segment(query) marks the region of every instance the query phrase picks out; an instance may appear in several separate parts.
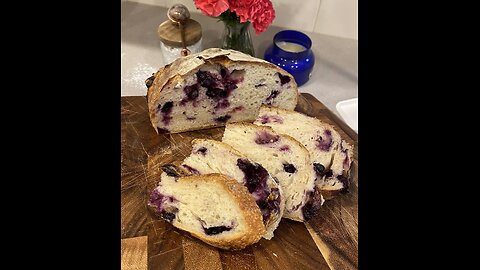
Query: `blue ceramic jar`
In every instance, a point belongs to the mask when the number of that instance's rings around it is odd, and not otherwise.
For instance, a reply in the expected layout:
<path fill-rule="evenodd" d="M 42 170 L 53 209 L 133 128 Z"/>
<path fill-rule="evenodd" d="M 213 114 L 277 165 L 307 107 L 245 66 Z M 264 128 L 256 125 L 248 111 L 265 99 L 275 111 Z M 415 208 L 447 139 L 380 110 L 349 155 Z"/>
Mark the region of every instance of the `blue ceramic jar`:
<path fill-rule="evenodd" d="M 267 48 L 264 55 L 264 59 L 280 67 L 293 75 L 298 86 L 305 84 L 309 80 L 315 61 L 314 55 L 311 49 L 312 41 L 307 35 L 298 31 L 290 30 L 285 30 L 277 33 L 274 37 L 272 45 Z"/>

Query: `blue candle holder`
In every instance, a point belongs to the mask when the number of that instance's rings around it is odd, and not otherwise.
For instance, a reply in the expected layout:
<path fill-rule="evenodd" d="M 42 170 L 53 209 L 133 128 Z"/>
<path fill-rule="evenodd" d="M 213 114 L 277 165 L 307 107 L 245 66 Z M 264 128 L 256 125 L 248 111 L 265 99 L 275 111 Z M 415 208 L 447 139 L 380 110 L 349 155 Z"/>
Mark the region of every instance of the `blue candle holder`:
<path fill-rule="evenodd" d="M 264 55 L 264 59 L 269 62 L 275 64 L 293 75 L 298 86 L 305 84 L 309 80 L 315 61 L 314 55 L 311 49 L 312 41 L 308 36 L 301 32 L 293 30 L 285 30 L 277 33 L 274 37 L 272 45 L 267 48 Z"/>

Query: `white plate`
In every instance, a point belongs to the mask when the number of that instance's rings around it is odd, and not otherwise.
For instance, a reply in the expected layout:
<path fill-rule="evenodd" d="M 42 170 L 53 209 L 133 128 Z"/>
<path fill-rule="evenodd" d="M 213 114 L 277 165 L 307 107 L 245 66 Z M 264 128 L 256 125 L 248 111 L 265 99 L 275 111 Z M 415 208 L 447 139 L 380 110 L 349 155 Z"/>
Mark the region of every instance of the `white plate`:
<path fill-rule="evenodd" d="M 358 98 L 355 98 L 347 100 L 341 101 L 336 104 L 336 109 L 345 122 L 354 130 L 358 133 Z"/>

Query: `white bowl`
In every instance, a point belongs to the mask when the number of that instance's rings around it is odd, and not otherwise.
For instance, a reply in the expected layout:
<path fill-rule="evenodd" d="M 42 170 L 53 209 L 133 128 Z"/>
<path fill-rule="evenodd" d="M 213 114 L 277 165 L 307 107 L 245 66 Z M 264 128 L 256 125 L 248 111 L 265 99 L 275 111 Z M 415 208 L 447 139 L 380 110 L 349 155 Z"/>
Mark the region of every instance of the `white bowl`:
<path fill-rule="evenodd" d="M 336 105 L 336 109 L 340 115 L 346 123 L 348 125 L 354 130 L 358 133 L 358 98 L 352 98 L 354 99 L 350 99 L 338 102 Z"/>

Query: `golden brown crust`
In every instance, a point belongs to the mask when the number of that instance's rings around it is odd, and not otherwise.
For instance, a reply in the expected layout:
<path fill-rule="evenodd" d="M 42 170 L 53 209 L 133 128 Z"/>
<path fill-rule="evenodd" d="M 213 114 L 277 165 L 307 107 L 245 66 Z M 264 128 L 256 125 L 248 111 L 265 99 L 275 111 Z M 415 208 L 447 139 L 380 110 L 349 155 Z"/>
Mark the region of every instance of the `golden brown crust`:
<path fill-rule="evenodd" d="M 261 212 L 254 199 L 248 191 L 246 187 L 229 177 L 218 173 L 181 177 L 177 180 L 179 183 L 184 182 L 214 182 L 226 189 L 232 198 L 241 210 L 243 214 L 247 229 L 246 232 L 239 237 L 225 237 L 221 238 L 208 236 L 204 234 L 199 234 L 191 231 L 179 223 L 175 223 L 175 226 L 183 230 L 187 231 L 194 236 L 207 243 L 213 246 L 224 249 L 242 249 L 249 245 L 258 242 L 265 233 L 265 229 Z"/>
<path fill-rule="evenodd" d="M 326 200 L 330 200 L 334 198 L 339 195 L 342 189 L 335 189 L 337 190 L 329 189 L 330 190 L 324 189 L 320 189 L 320 192 L 324 199 Z"/>
<path fill-rule="evenodd" d="M 203 66 L 207 64 L 221 64 L 228 68 L 230 65 L 242 62 L 261 65 L 269 68 L 273 68 L 282 75 L 292 77 L 291 82 L 296 85 L 293 87 L 297 92 L 295 103 L 297 105 L 299 92 L 295 81 L 292 75 L 284 70 L 273 64 L 261 59 L 252 57 L 246 54 L 231 50 L 225 50 L 217 48 L 210 48 L 198 53 L 181 58 L 176 59 L 175 61 L 159 69 L 159 71 L 154 74 L 154 79 L 152 85 L 148 88 L 147 95 L 147 102 L 149 113 L 151 123 L 157 133 L 158 133 L 157 127 L 155 121 L 155 114 L 157 107 L 157 103 L 165 86 L 171 82 L 174 83 L 189 75 L 194 73 Z M 192 130 L 198 130 L 198 128 L 172 132 L 170 133 L 177 133 Z M 222 125 L 211 125 L 214 126 L 224 126 Z M 211 126 L 205 126 L 206 129 Z"/>

